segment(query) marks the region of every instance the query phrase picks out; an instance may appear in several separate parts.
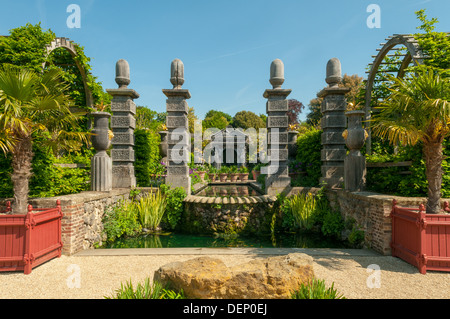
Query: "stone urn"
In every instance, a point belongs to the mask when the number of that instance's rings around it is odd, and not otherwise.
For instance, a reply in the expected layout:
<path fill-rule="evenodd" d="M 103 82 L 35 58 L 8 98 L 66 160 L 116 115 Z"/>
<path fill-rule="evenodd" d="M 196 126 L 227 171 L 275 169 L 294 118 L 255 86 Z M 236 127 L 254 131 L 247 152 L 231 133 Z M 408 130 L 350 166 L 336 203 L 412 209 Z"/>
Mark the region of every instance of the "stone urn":
<path fill-rule="evenodd" d="M 168 155 L 168 131 L 160 131 L 159 134 L 161 138 L 161 141 L 159 147 L 160 154 L 162 158 L 166 158 Z"/>
<path fill-rule="evenodd" d="M 346 131 L 344 131 L 343 137 L 344 137 L 346 145 L 350 151 L 350 153 L 360 154 L 360 151 L 364 144 L 367 137 L 367 133 L 362 126 L 362 120 L 365 114 L 364 110 L 357 110 L 353 111 L 349 111 L 344 114 L 347 116 L 348 122 L 348 127 Z"/>
<path fill-rule="evenodd" d="M 96 149 L 96 153 L 91 160 L 91 191 L 110 191 L 112 188 L 112 162 L 106 151 L 108 150 L 111 145 L 112 133 L 109 129 L 109 120 L 111 116 L 110 113 L 104 112 L 93 112 L 92 114 L 94 122 L 91 139 L 93 147 Z"/>
<path fill-rule="evenodd" d="M 364 190 L 366 182 L 366 166 L 365 157 L 360 151 L 364 144 L 368 134 L 362 126 L 362 120 L 366 112 L 359 110 L 356 111 L 350 111 L 345 113 L 348 119 L 348 128 L 344 131 L 343 136 L 344 139 L 349 151 L 348 155 L 344 158 L 344 172 L 345 190 L 351 192 Z"/>
<path fill-rule="evenodd" d="M 110 133 L 109 126 L 109 121 L 111 114 L 107 112 L 93 112 L 92 115 L 94 119 L 94 122 L 91 139 L 93 146 L 97 152 L 104 152 L 109 149 L 111 145 L 111 141 L 109 131 Z"/>

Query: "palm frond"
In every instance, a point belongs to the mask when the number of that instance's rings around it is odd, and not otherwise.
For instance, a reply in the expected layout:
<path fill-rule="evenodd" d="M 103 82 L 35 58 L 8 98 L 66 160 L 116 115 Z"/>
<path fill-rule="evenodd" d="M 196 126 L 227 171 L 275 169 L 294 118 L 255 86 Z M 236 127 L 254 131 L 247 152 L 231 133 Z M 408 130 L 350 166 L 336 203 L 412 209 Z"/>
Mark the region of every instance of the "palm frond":
<path fill-rule="evenodd" d="M 386 139 L 395 144 L 410 145 L 414 145 L 420 140 L 424 141 L 439 137 L 448 133 L 450 120 L 450 83 L 448 78 L 442 77 L 442 73 L 432 68 L 426 67 L 422 67 L 417 69 L 416 75 L 408 79 L 402 79 L 391 77 L 393 85 L 389 90 L 391 93 L 385 101 L 376 109 L 380 112 L 374 114 L 370 121 L 374 134 Z"/>

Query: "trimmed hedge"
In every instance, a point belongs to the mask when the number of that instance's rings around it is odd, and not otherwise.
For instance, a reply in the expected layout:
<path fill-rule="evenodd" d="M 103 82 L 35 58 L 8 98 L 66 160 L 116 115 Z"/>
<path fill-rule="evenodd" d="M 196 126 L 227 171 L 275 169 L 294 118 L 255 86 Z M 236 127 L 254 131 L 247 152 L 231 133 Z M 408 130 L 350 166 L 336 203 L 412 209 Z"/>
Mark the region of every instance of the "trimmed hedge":
<path fill-rule="evenodd" d="M 156 132 L 146 129 L 136 129 L 134 133 L 135 135 L 135 152 L 136 156 L 135 161 L 135 172 L 137 184 L 140 187 L 151 187 L 151 174 L 165 174 L 164 167 L 161 163 L 161 158 L 159 150 L 160 139 L 160 135 Z"/>
<path fill-rule="evenodd" d="M 312 128 L 306 132 L 299 135 L 297 141 L 297 150 L 296 161 L 301 164 L 301 169 L 307 172 L 306 176 L 299 179 L 293 186 L 314 187 L 319 186 L 320 184 L 319 180 L 321 176 L 321 148 L 322 150 L 321 140 L 322 130 Z"/>
<path fill-rule="evenodd" d="M 32 175 L 29 186 L 30 190 L 29 195 L 31 198 L 36 197 L 51 197 L 78 193 L 82 191 L 88 191 L 90 188 L 90 159 L 93 154 L 91 150 L 84 151 L 84 154 L 67 155 L 57 159 L 50 150 L 39 145 L 39 143 L 34 143 L 33 148 L 34 156 L 32 162 Z M 11 164 L 11 154 L 6 155 L 0 154 L 0 198 L 12 198 L 14 194 L 11 178 L 12 169 Z M 54 165 L 59 163 L 78 163 L 87 165 L 83 168 L 66 168 Z"/>

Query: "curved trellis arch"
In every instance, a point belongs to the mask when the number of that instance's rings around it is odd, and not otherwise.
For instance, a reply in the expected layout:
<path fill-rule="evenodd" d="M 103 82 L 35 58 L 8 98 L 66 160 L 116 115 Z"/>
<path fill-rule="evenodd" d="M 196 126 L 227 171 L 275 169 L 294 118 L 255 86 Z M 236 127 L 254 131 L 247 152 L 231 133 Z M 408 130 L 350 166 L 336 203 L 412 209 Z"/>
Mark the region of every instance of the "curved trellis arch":
<path fill-rule="evenodd" d="M 365 92 L 365 120 L 368 121 L 371 117 L 371 107 L 373 87 L 376 81 L 376 77 L 377 73 L 383 72 L 380 68 L 381 65 L 386 64 L 384 61 L 385 57 L 394 56 L 403 58 L 397 71 L 397 78 L 403 78 L 407 68 L 412 62 L 415 66 L 423 64 L 425 59 L 427 58 L 424 54 L 417 40 L 414 35 L 398 34 L 394 34 L 386 39 L 387 43 L 382 43 L 380 49 L 377 49 L 378 53 L 374 58 L 374 62 L 372 64 L 367 78 Z M 369 136 L 366 142 L 367 153 L 370 154 L 371 148 L 371 135 L 369 122 L 365 122 L 368 129 Z M 395 51 L 401 49 L 406 49 L 405 54 L 388 55 L 391 51 Z"/>
<path fill-rule="evenodd" d="M 64 48 L 70 53 L 73 58 L 77 56 L 78 54 L 74 43 L 67 38 L 61 37 L 56 37 L 50 44 L 46 46 L 46 50 L 45 55 L 46 60 L 53 51 L 59 48 Z M 73 59 L 81 75 L 85 92 L 86 100 L 86 105 L 89 107 L 93 107 L 93 98 L 92 93 L 88 85 L 87 80 L 87 74 L 85 68 L 75 59 Z M 47 62 L 43 62 L 42 69 L 44 69 Z"/>

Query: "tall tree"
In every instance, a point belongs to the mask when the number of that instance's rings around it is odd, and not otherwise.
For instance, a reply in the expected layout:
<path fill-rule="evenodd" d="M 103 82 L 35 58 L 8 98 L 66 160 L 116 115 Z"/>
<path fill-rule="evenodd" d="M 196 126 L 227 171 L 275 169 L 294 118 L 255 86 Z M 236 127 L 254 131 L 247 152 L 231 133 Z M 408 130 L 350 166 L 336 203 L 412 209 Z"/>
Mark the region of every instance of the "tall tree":
<path fill-rule="evenodd" d="M 302 111 L 304 107 L 303 103 L 302 103 L 297 100 L 293 99 L 289 99 L 288 101 L 288 105 L 289 109 L 287 113 L 287 114 L 289 118 L 289 124 L 292 125 L 299 124 L 299 116 Z"/>
<path fill-rule="evenodd" d="M 439 213 L 442 181 L 442 162 L 443 158 L 442 147 L 443 142 L 450 132 L 450 85 L 449 74 L 439 69 L 427 66 L 422 66 L 415 69 L 417 75 L 403 79 L 392 77 L 394 85 L 390 89 L 391 93 L 378 109 L 379 113 L 375 112 L 372 118 L 372 131 L 375 135 L 388 140 L 394 145 L 414 145 L 419 142 L 423 142 L 423 154 L 425 161 L 428 190 L 427 213 Z"/>
<path fill-rule="evenodd" d="M 204 121 L 202 122 L 203 130 L 210 128 L 224 129 L 225 128 L 230 125 L 230 123 L 225 116 L 224 116 L 219 113 L 214 113 L 212 116 L 206 117 Z"/>
<path fill-rule="evenodd" d="M 233 120 L 233 117 L 229 114 L 221 111 L 213 110 L 209 110 L 206 114 L 205 116 L 205 120 L 214 116 L 223 116 L 227 121 L 229 125 L 231 125 Z"/>
<path fill-rule="evenodd" d="M 32 173 L 31 166 L 33 155 L 32 148 L 34 136 L 48 137 L 45 144 L 55 152 L 61 149 L 70 150 L 79 149 L 83 143 L 87 142 L 88 133 L 79 132 L 75 129 L 79 126 L 79 119 L 77 115 L 72 113 L 69 108 L 72 104 L 67 92 L 68 85 L 62 81 L 62 71 L 54 69 L 42 74 L 27 69 L 5 64 L 0 69 L 0 146 L 5 153 L 10 152 L 12 156 L 12 164 L 13 170 L 11 178 L 13 185 L 14 195 L 13 212 L 17 214 L 23 214 L 27 212 L 27 206 L 29 190 L 29 181 Z"/>
<path fill-rule="evenodd" d="M 233 126 L 236 128 L 248 129 L 249 128 L 254 128 L 256 129 L 265 128 L 266 124 L 264 122 L 261 117 L 250 111 L 241 111 L 237 113 L 236 114 L 233 119 Z"/>

